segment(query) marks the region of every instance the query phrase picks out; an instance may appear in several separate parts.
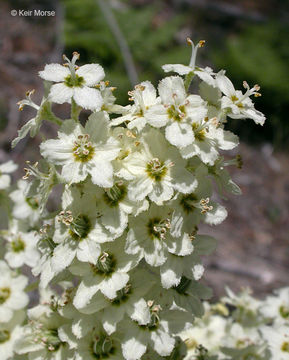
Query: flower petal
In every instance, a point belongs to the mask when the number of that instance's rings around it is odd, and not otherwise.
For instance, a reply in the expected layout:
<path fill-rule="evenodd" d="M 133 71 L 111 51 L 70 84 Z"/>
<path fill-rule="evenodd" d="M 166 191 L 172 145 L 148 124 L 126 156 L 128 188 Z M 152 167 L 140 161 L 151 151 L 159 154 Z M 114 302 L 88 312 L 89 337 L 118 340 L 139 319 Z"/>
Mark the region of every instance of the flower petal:
<path fill-rule="evenodd" d="M 75 87 L 74 90 L 74 95 L 73 97 L 76 103 L 83 108 L 88 110 L 97 111 L 101 110 L 101 107 L 103 103 L 103 100 L 100 91 L 96 89 L 87 87 L 88 86 L 85 86 L 81 88 L 79 87 Z"/>
<path fill-rule="evenodd" d="M 48 98 L 51 101 L 55 103 L 61 104 L 66 102 L 70 103 L 73 95 L 73 88 L 68 87 L 62 83 L 58 83 L 60 84 L 55 84 L 51 87 Z"/>
<path fill-rule="evenodd" d="M 104 70 L 102 66 L 98 64 L 87 64 L 80 67 L 76 70 L 76 74 L 84 78 L 85 82 L 85 85 L 89 86 L 93 86 L 99 83 L 105 76 Z"/>
<path fill-rule="evenodd" d="M 57 82 L 62 82 L 69 74 L 70 76 L 70 72 L 69 68 L 66 67 L 59 64 L 49 64 L 45 66 L 44 70 L 39 72 L 39 76 L 43 79 L 45 80 Z"/>

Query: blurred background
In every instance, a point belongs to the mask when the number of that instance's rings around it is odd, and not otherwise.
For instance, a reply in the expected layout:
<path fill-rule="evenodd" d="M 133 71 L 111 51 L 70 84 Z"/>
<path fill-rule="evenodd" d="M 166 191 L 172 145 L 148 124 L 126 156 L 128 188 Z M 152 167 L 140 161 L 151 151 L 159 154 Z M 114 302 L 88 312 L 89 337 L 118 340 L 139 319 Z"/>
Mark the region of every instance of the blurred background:
<path fill-rule="evenodd" d="M 289 61 L 289 0 L 70 0 L 0 0 L 0 163 L 13 158 L 20 166 L 18 177 L 23 174 L 24 160 L 38 160 L 40 137 L 23 139 L 12 152 L 10 144 L 20 126 L 34 116 L 34 112 L 28 108 L 19 113 L 16 102 L 23 99 L 27 90 L 36 89 L 34 97 L 36 103 L 41 100 L 43 90 L 41 81 L 36 74 L 48 63 L 62 61 L 62 54 L 70 55 L 74 50 L 81 54 L 79 64 L 93 62 L 102 64 L 106 71 L 106 77 L 116 89 L 119 104 L 127 104 L 127 93 L 137 81 L 150 80 L 155 84 L 163 75 L 161 65 L 168 63 L 189 63 L 191 49 L 186 44 L 186 37 L 191 37 L 193 41 L 206 40 L 206 46 L 199 51 L 198 64 L 210 66 L 217 70 L 224 68 L 237 88 L 242 88 L 242 81 L 246 80 L 251 85 L 260 84 L 262 96 L 256 100 L 256 107 L 266 115 L 267 121 L 263 127 L 255 125 L 253 121 L 230 121 L 228 127 L 240 136 L 242 144 L 237 151 L 243 156 L 244 164 L 243 170 L 231 169 L 234 179 L 240 186 L 243 192 L 241 197 L 229 196 L 223 203 L 228 208 L 229 216 L 223 224 L 212 229 L 203 227 L 201 231 L 215 234 L 219 241 L 218 249 L 214 255 L 205 260 L 208 267 L 204 281 L 212 287 L 217 295 L 224 294 L 224 283 L 237 290 L 245 286 L 251 286 L 256 294 L 262 294 L 274 288 L 288 284 L 289 258 L 289 164 L 288 149 L 289 123 L 288 119 L 289 103 L 288 65 Z M 33 16 L 34 9 L 39 10 L 55 11 L 55 16 Z M 32 16 L 11 16 L 12 10 L 32 10 Z M 50 124 L 43 126 L 43 132 L 47 137 L 54 136 L 55 128 Z M 65 116 L 68 109 L 64 107 L 54 107 L 59 116 Z"/>

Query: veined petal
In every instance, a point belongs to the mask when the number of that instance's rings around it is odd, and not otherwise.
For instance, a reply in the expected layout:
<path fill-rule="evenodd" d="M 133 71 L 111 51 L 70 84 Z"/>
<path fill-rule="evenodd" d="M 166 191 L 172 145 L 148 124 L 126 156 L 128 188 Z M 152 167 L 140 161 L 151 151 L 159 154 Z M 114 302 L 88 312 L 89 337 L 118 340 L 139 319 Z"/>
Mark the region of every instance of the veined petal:
<path fill-rule="evenodd" d="M 95 265 L 100 254 L 100 247 L 96 242 L 92 240 L 85 239 L 80 242 L 80 243 L 77 250 L 77 256 L 78 260 L 84 262 L 88 262 Z"/>
<path fill-rule="evenodd" d="M 158 128 L 166 125 L 169 119 L 167 111 L 167 109 L 161 104 L 157 105 L 155 105 L 148 109 L 148 110 L 145 114 L 145 118 L 150 125 Z"/>
<path fill-rule="evenodd" d="M 167 127 L 166 126 L 165 135 L 167 139 L 171 144 L 180 148 L 183 148 L 191 144 L 194 140 L 194 134 L 190 125 L 188 124 L 180 124 L 176 122 L 175 122 Z"/>
<path fill-rule="evenodd" d="M 96 112 L 98 113 L 93 113 L 89 116 L 88 120 L 85 125 L 85 132 L 89 134 L 92 141 L 96 143 L 101 143 L 107 141 L 108 136 L 108 129 L 109 117 L 106 113 L 102 112 Z"/>
<path fill-rule="evenodd" d="M 163 103 L 166 104 L 173 104 L 176 102 L 180 104 L 184 103 L 187 95 L 185 90 L 184 83 L 183 79 L 181 77 L 177 76 L 170 76 L 172 77 L 167 77 L 160 81 L 158 88 L 160 97 L 161 97 Z"/>
<path fill-rule="evenodd" d="M 166 64 L 162 66 L 162 69 L 166 72 L 174 72 L 179 74 L 180 75 L 184 75 L 188 74 L 194 70 L 189 66 L 187 66 L 180 64 Z"/>
<path fill-rule="evenodd" d="M 100 290 L 104 295 L 110 299 L 112 299 L 116 297 L 117 293 L 117 291 L 122 289 L 127 283 L 129 279 L 129 275 L 126 273 L 115 273 L 110 277 L 108 277 L 103 280 L 99 286 Z"/>
<path fill-rule="evenodd" d="M 85 180 L 88 174 L 84 169 L 81 162 L 79 162 L 73 161 L 75 162 L 70 162 L 63 165 L 62 171 L 61 174 L 62 176 L 67 182 L 72 183 L 77 183 L 81 181 Z"/>
<path fill-rule="evenodd" d="M 122 342 L 122 351 L 123 355 L 126 360 L 137 360 L 141 359 L 141 358 L 145 352 L 147 347 L 147 335 L 145 332 L 136 330 L 136 332 L 134 327 L 130 328 L 128 328 L 125 335 L 125 339 Z"/>
<path fill-rule="evenodd" d="M 246 116 L 244 117 L 246 117 L 253 120 L 257 124 L 263 125 L 266 119 L 266 118 L 263 113 L 253 108 L 249 108 L 251 109 L 246 109 L 241 112 Z"/>
<path fill-rule="evenodd" d="M 66 102 L 70 103 L 74 92 L 73 93 L 73 88 L 67 87 L 69 86 L 64 85 L 64 83 L 58 83 L 60 84 L 55 84 L 51 87 L 48 98 L 51 101 L 55 103 L 61 104 Z"/>
<path fill-rule="evenodd" d="M 112 187 L 113 185 L 113 168 L 111 164 L 107 162 L 98 160 L 100 161 L 94 161 L 93 164 L 89 170 L 90 175 L 93 183 L 101 187 Z"/>
<path fill-rule="evenodd" d="M 99 283 L 97 282 L 101 279 L 96 278 L 95 280 L 92 278 L 90 278 L 85 281 L 86 282 L 82 281 L 78 287 L 77 291 L 73 300 L 73 305 L 78 309 L 80 309 L 86 306 L 90 301 L 94 294 L 98 291 L 99 287 Z"/>
<path fill-rule="evenodd" d="M 153 188 L 152 180 L 145 175 L 140 177 L 136 180 L 131 181 L 128 188 L 129 191 L 128 194 L 129 199 L 139 201 L 143 200 L 152 190 Z"/>
<path fill-rule="evenodd" d="M 69 74 L 70 76 L 70 70 L 66 67 L 62 65 L 58 64 L 49 64 L 45 66 L 44 70 L 39 72 L 39 76 L 43 79 L 45 80 L 57 82 L 62 82 Z"/>
<path fill-rule="evenodd" d="M 239 143 L 239 141 L 238 136 L 229 131 L 224 130 L 219 128 L 220 129 L 216 129 L 217 136 L 216 136 L 219 148 L 223 150 L 230 150 L 236 147 Z"/>
<path fill-rule="evenodd" d="M 173 183 L 175 189 L 182 193 L 186 193 L 185 194 L 193 192 L 196 188 L 198 184 L 198 183 L 194 175 L 184 168 L 176 165 L 177 166 L 172 167 L 171 172 L 173 179 L 172 183 Z"/>
<path fill-rule="evenodd" d="M 167 333 L 163 331 L 159 330 L 155 331 L 151 331 L 151 340 L 152 346 L 157 353 L 162 356 L 166 356 L 170 355 L 174 347 L 175 343 L 175 339 Z"/>
<path fill-rule="evenodd" d="M 181 279 L 183 271 L 183 268 L 182 263 L 183 259 L 182 257 L 172 256 L 169 255 L 167 261 L 161 266 L 160 270 L 162 286 L 167 289 L 171 287 L 176 286 L 178 285 Z"/>
<path fill-rule="evenodd" d="M 41 155 L 52 162 L 57 165 L 61 165 L 64 164 L 71 159 L 73 159 L 72 151 L 73 149 L 73 144 L 69 142 L 65 142 L 61 140 L 55 139 L 51 139 L 41 143 L 40 148 Z"/>
<path fill-rule="evenodd" d="M 83 108 L 86 109 L 94 111 L 100 111 L 103 104 L 103 99 L 99 90 L 85 86 L 83 87 L 75 87 L 74 89 L 74 93 L 73 97 L 76 103 Z"/>
<path fill-rule="evenodd" d="M 234 95 L 235 93 L 235 89 L 232 83 L 229 78 L 228 78 L 222 73 L 220 74 L 219 72 L 216 77 L 216 84 L 221 91 L 227 96 L 230 97 Z"/>
<path fill-rule="evenodd" d="M 93 86 L 99 83 L 105 76 L 104 70 L 102 66 L 98 64 L 87 64 L 80 67 L 76 70 L 77 75 L 83 77 L 85 81 L 85 85 L 89 86 Z"/>

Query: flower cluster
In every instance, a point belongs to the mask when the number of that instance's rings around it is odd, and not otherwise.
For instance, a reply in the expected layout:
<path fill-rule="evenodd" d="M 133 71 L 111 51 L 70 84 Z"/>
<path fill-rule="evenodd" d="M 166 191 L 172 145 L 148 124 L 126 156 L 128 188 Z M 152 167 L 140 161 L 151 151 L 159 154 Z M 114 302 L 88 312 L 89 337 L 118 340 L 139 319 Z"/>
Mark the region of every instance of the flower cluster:
<path fill-rule="evenodd" d="M 195 321 L 194 326 L 180 334 L 181 337 L 186 343 L 188 350 L 185 360 L 216 360 L 220 359 L 233 360 L 255 359 L 270 360 L 289 360 L 289 288 L 287 287 L 278 290 L 272 295 L 263 300 L 258 300 L 252 296 L 249 289 L 245 289 L 239 294 L 235 294 L 229 289 L 227 289 L 228 296 L 221 298 L 220 302 L 215 304 L 205 304 L 205 313 L 203 317 Z"/>
<path fill-rule="evenodd" d="M 251 89 L 244 82 L 245 92 L 236 91 L 224 72 L 215 73 L 209 68 L 200 68 L 195 65 L 197 51 L 205 42 L 195 45 L 189 40 L 192 47 L 192 58 L 189 65 L 165 65 L 164 70 L 178 73 L 160 80 L 157 90 L 148 80 L 139 84 L 128 94 L 133 104 L 123 107 L 116 104 L 113 89 L 105 79 L 104 71 L 99 64 L 75 65 L 80 54 L 74 53 L 71 61 L 64 55 L 65 65 L 48 64 L 38 75 L 48 82 L 48 91 L 39 106 L 31 100 L 33 92 L 28 92 L 26 99 L 19 102 L 20 110 L 25 105 L 31 106 L 37 111 L 36 116 L 20 129 L 14 145 L 29 133 L 33 137 L 39 132 L 43 121 L 50 121 L 59 126 L 57 138 L 43 141 L 40 146 L 41 163 L 27 163 L 25 178 L 32 181 L 20 180 L 10 195 L 14 220 L 3 235 L 7 248 L 5 258 L 13 269 L 25 264 L 32 268 L 32 273 L 40 278 L 40 304 L 27 312 L 29 320 L 15 349 L 22 358 L 29 353 L 29 359 L 70 360 L 108 359 L 112 360 L 165 359 L 181 359 L 185 354 L 185 347 L 178 335 L 190 326 L 195 317 L 201 317 L 204 311 L 202 300 L 210 298 L 210 290 L 199 281 L 204 273 L 201 256 L 210 254 L 216 246 L 215 238 L 198 233 L 201 222 L 213 225 L 221 223 L 227 216 L 227 210 L 213 198 L 213 182 L 217 183 L 219 192 L 241 193 L 239 188 L 232 180 L 225 167 L 233 164 L 240 166 L 240 158 L 225 160 L 222 151 L 234 149 L 238 144 L 238 137 L 223 127 L 228 118 L 250 118 L 262 125 L 265 117 L 255 109 L 250 97 L 259 95 L 257 85 Z M 63 120 L 55 116 L 52 110 L 52 103 L 62 104 L 66 102 L 71 104 L 71 117 Z M 46 203 L 54 194 L 55 185 L 61 198 L 54 212 L 48 210 Z M 191 80 L 199 82 L 199 94 L 189 94 Z M 79 114 L 83 109 L 91 111 L 86 121 L 79 120 Z"/>

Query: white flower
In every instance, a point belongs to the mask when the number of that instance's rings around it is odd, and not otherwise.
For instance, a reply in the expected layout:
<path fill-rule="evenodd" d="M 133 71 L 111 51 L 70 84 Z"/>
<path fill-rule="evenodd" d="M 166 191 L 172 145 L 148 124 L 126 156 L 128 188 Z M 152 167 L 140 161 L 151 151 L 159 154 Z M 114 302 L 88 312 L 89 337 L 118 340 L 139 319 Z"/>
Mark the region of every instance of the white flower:
<path fill-rule="evenodd" d="M 45 214 L 45 206 L 47 202 L 50 195 L 51 191 L 55 185 L 59 182 L 59 176 L 56 171 L 54 165 L 44 164 L 44 168 L 47 172 L 43 172 L 38 169 L 38 162 L 32 164 L 28 161 L 26 161 L 27 167 L 23 169 L 26 173 L 23 179 L 27 179 L 31 176 L 35 177 L 29 184 L 25 192 L 28 197 L 33 198 L 37 198 L 38 201 L 39 211 L 42 215 Z"/>
<path fill-rule="evenodd" d="M 131 180 L 128 187 L 128 195 L 131 200 L 143 200 L 147 195 L 154 203 L 161 203 L 172 198 L 175 190 L 184 193 L 188 193 L 194 189 L 197 185 L 195 178 L 186 168 L 186 161 L 181 158 L 175 148 L 171 147 L 166 141 L 164 137 L 156 129 L 151 129 L 145 133 L 141 139 L 143 146 L 139 151 L 135 151 L 124 158 L 122 163 L 123 167 L 117 174 L 117 175 L 126 179 Z"/>
<path fill-rule="evenodd" d="M 15 311 L 10 321 L 4 323 L 0 321 L 0 356 L 1 360 L 8 360 L 12 358 L 14 353 L 15 347 L 15 343 L 19 340 L 22 335 L 22 331 L 21 324 L 25 317 L 24 311 Z"/>
<path fill-rule="evenodd" d="M 39 242 L 37 247 L 41 254 L 40 259 L 37 263 L 32 270 L 32 274 L 35 276 L 40 276 L 40 283 L 39 288 L 41 292 L 44 289 L 46 289 L 49 283 L 54 277 L 56 273 L 52 263 L 54 248 L 58 245 L 54 243 L 53 238 L 54 229 L 51 223 L 46 223 L 41 231 L 41 238 Z"/>
<path fill-rule="evenodd" d="M 9 187 L 11 182 L 11 178 L 9 174 L 15 171 L 18 167 L 17 163 L 16 165 L 11 159 L 10 161 L 0 164 L 0 190 L 3 190 L 8 188 Z"/>
<path fill-rule="evenodd" d="M 153 204 L 148 211 L 142 213 L 137 217 L 130 219 L 129 223 L 130 229 L 127 236 L 126 246 L 125 251 L 129 254 L 140 254 L 141 257 L 144 257 L 147 263 L 152 266 L 159 266 L 165 263 L 168 256 L 168 252 L 181 256 L 188 255 L 193 251 L 193 247 L 189 235 L 186 233 L 181 232 L 177 229 L 171 216 L 171 210 L 165 206 L 161 208 Z"/>
<path fill-rule="evenodd" d="M 182 339 L 187 345 L 188 353 L 185 359 L 194 359 L 194 355 L 198 354 L 197 347 L 201 345 L 208 349 L 210 354 L 216 354 L 219 350 L 222 340 L 226 334 L 225 327 L 226 329 L 226 320 L 220 316 L 215 315 L 207 318 L 203 321 L 198 321 L 189 329 L 184 331 L 179 334 Z"/>
<path fill-rule="evenodd" d="M 97 359 L 118 360 L 124 360 L 121 350 L 119 336 L 120 338 L 121 334 L 116 333 L 112 335 L 108 335 L 103 328 L 99 322 L 95 322 L 94 326 L 90 330 L 87 336 L 83 338 L 77 342 L 77 347 L 75 351 L 75 360 L 93 360 Z"/>
<path fill-rule="evenodd" d="M 119 329 L 123 331 L 122 351 L 126 360 L 137 360 L 141 358 L 148 348 L 152 349 L 161 356 L 169 356 L 174 349 L 176 340 L 174 335 L 188 327 L 191 316 L 184 311 L 172 310 L 169 311 L 163 310 L 161 306 L 152 300 L 146 301 L 139 301 L 135 310 L 136 317 L 134 322 L 125 321 L 120 325 Z"/>
<path fill-rule="evenodd" d="M 124 122 L 128 122 L 127 128 L 131 129 L 136 128 L 140 132 L 145 126 L 147 122 L 145 115 L 149 108 L 154 105 L 159 103 L 160 101 L 157 97 L 155 88 L 149 81 L 145 81 L 135 86 L 135 90 L 129 92 L 130 100 L 134 100 L 134 105 L 127 109 L 124 109 L 125 113 L 123 116 L 119 117 L 112 121 L 112 125 L 118 125 Z"/>
<path fill-rule="evenodd" d="M 71 61 L 66 57 L 63 59 L 67 61 L 67 67 L 59 64 L 52 64 L 46 65 L 44 70 L 39 72 L 40 77 L 46 80 L 56 82 L 57 84 L 52 85 L 49 94 L 48 99 L 53 102 L 60 104 L 67 102 L 71 104 L 72 98 L 75 102 L 75 103 L 85 109 L 100 111 L 103 101 L 100 91 L 95 88 L 95 87 L 105 76 L 103 68 L 98 64 L 88 64 L 78 67 L 74 64 L 79 58 L 79 54 L 75 52 Z"/>
<path fill-rule="evenodd" d="M 255 345 L 262 344 L 263 341 L 257 328 L 253 327 L 249 328 L 243 327 L 239 324 L 238 323 L 234 323 L 229 327 L 228 332 L 228 336 L 224 337 L 223 341 L 222 342 L 222 346 L 239 349 L 246 348 L 244 347 Z"/>
<path fill-rule="evenodd" d="M 69 266 L 75 257 L 80 261 L 96 264 L 101 252 L 100 244 L 107 241 L 113 241 L 113 237 L 109 234 L 99 222 L 96 204 L 91 200 L 89 194 L 83 194 L 76 188 L 71 188 L 73 201 L 69 203 L 65 196 L 63 201 L 65 210 L 61 211 L 55 220 L 55 230 L 52 241 L 57 245 L 53 250 L 51 259 L 51 269 L 56 275 Z"/>
<path fill-rule="evenodd" d="M 263 326 L 265 327 L 261 328 L 261 332 L 263 336 L 268 343 L 268 346 L 271 352 L 271 360 L 288 360 L 289 358 L 289 326 L 283 326 L 273 327 Z"/>
<path fill-rule="evenodd" d="M 111 188 L 101 188 L 94 185 L 89 181 L 82 185 L 77 185 L 77 187 L 81 188 L 81 191 L 86 194 L 88 201 L 94 201 L 97 205 L 97 210 L 99 214 L 99 220 L 107 230 L 111 233 L 114 238 L 121 236 L 127 226 L 129 213 L 135 216 L 148 209 L 149 203 L 147 200 L 135 201 L 128 198 L 128 182 L 123 180 L 117 179 Z"/>
<path fill-rule="evenodd" d="M 42 155 L 54 164 L 63 166 L 61 174 L 65 181 L 72 183 L 79 182 L 85 180 L 88 175 L 90 175 L 93 183 L 103 187 L 111 187 L 113 184 L 113 169 L 110 161 L 116 158 L 120 149 L 116 140 L 109 136 L 108 123 L 108 115 L 102 112 L 90 115 L 85 127 L 83 127 L 72 120 L 67 120 L 61 128 L 58 134 L 59 139 L 53 139 L 43 142 L 40 147 Z"/>
<path fill-rule="evenodd" d="M 287 287 L 276 290 L 274 296 L 268 296 L 260 308 L 260 312 L 262 313 L 265 318 L 272 319 L 276 324 L 281 323 L 288 323 L 289 319 L 289 287 Z"/>
<path fill-rule="evenodd" d="M 68 344 L 62 341 L 61 337 L 59 335 L 63 325 L 68 321 L 55 312 L 54 312 L 47 306 L 37 306 L 34 308 L 30 309 L 28 313 L 30 322 L 23 328 L 23 333 L 21 339 L 18 340 L 15 346 L 16 353 L 21 354 L 29 354 L 29 358 L 34 359 L 61 360 L 74 360 L 73 351 L 69 350 Z"/>
<path fill-rule="evenodd" d="M 8 263 L 10 267 L 15 268 L 19 268 L 25 264 L 31 267 L 35 266 L 39 259 L 39 253 L 36 249 L 36 245 L 39 239 L 35 231 L 26 232 L 26 233 L 19 231 L 16 224 L 16 226 L 12 227 L 8 233 L 4 237 L 8 243 L 6 245 L 7 251 L 5 255 L 5 259 Z"/>
<path fill-rule="evenodd" d="M 199 95 L 187 95 L 182 77 L 174 76 L 168 77 L 160 81 L 158 89 L 162 104 L 151 106 L 145 115 L 148 123 L 152 126 L 159 128 L 166 126 L 165 133 L 166 139 L 173 145 L 181 149 L 194 141 L 194 133 L 192 127 L 192 122 L 202 120 L 207 114 L 207 110 L 204 102 Z"/>
<path fill-rule="evenodd" d="M 193 243 L 193 250 L 192 254 L 185 256 L 177 256 L 174 254 L 168 254 L 167 260 L 160 268 L 161 282 L 163 287 L 167 289 L 172 287 L 176 287 L 180 284 L 182 277 L 185 277 L 192 280 L 199 280 L 202 276 L 204 271 L 204 267 L 200 264 L 201 260 L 199 256 L 202 255 L 208 255 L 215 250 L 216 246 L 216 240 L 210 236 L 202 235 L 197 235 L 191 238 Z"/>
<path fill-rule="evenodd" d="M 214 74 L 212 69 L 208 67 L 204 68 L 197 67 L 196 64 L 196 58 L 199 47 L 200 48 L 204 46 L 205 42 L 204 40 L 199 41 L 197 45 L 195 46 L 191 39 L 187 37 L 187 43 L 192 46 L 192 52 L 190 62 L 188 66 L 187 66 L 180 64 L 167 64 L 162 66 L 163 70 L 166 72 L 175 72 L 179 74 L 180 75 L 187 75 L 192 74 L 192 75 L 196 74 L 199 78 L 211 85 L 215 87 L 215 80 L 213 77 Z"/>
<path fill-rule="evenodd" d="M 198 185 L 194 192 L 187 194 L 177 194 L 169 205 L 174 209 L 174 216 L 178 221 L 179 226 L 182 226 L 183 230 L 188 233 L 191 234 L 200 221 L 203 221 L 211 225 L 216 225 L 221 223 L 227 216 L 227 211 L 223 206 L 215 202 L 210 199 L 212 192 L 212 187 L 211 183 L 203 171 L 203 168 L 199 168 L 200 172 L 196 172 L 196 177 L 198 180 Z"/>
<path fill-rule="evenodd" d="M 41 126 L 44 119 L 55 121 L 56 117 L 52 115 L 50 107 L 51 107 L 50 103 L 48 102 L 47 98 L 43 97 L 40 105 L 35 104 L 31 98 L 34 93 L 34 89 L 30 91 L 27 91 L 26 95 L 26 99 L 21 100 L 17 103 L 19 106 L 19 110 L 22 111 L 24 106 L 28 105 L 36 110 L 37 112 L 36 116 L 23 125 L 21 129 L 17 133 L 18 136 L 12 141 L 12 149 L 17 145 L 19 141 L 26 137 L 29 132 L 31 137 L 35 137 L 39 131 Z"/>
<path fill-rule="evenodd" d="M 15 276 L 8 266 L 4 261 L 0 261 L 0 271 L 1 275 L 0 280 L 0 317 L 1 321 L 5 322 L 9 321 L 12 317 L 15 310 L 23 309 L 27 305 L 29 300 L 28 295 L 24 292 L 24 288 L 27 286 L 28 280 L 24 275 Z"/>
<path fill-rule="evenodd" d="M 222 71 L 217 74 L 216 79 L 216 83 L 218 87 L 225 95 L 222 99 L 222 108 L 229 111 L 227 113 L 229 117 L 237 119 L 243 119 L 248 118 L 253 119 L 256 124 L 263 125 L 266 119 L 264 115 L 259 111 L 254 108 L 254 104 L 250 98 L 253 94 L 256 97 L 260 96 L 259 89 L 261 88 L 257 85 L 250 89 L 249 85 L 244 81 L 243 84 L 246 91 L 244 95 L 241 91 L 235 89 L 231 81 L 224 75 L 224 71 Z"/>
<path fill-rule="evenodd" d="M 141 258 L 137 255 L 129 255 L 124 252 L 124 248 L 125 238 L 119 238 L 113 242 L 102 245 L 100 253 L 94 263 L 83 264 L 77 263 L 72 264 L 70 270 L 74 275 L 81 274 L 82 280 L 78 288 L 73 302 L 75 307 L 81 310 L 90 303 L 93 306 L 98 306 L 96 301 L 94 304 L 93 296 L 99 291 L 109 299 L 115 299 L 118 295 L 118 291 L 124 288 L 127 284 L 129 280 L 129 276 L 128 272 L 137 265 Z"/>
<path fill-rule="evenodd" d="M 98 292 L 94 295 L 89 304 L 78 310 L 82 313 L 74 323 L 72 327 L 73 332 L 79 337 L 86 333 L 87 324 L 91 323 L 91 320 L 94 314 L 100 314 L 101 321 L 105 330 L 109 335 L 116 331 L 117 324 L 123 319 L 126 314 L 134 320 L 140 320 L 135 309 L 138 307 L 140 301 L 144 301 L 142 298 L 150 289 L 155 283 L 154 279 L 148 271 L 137 269 L 135 271 L 131 272 L 129 281 L 123 288 L 117 291 L 117 295 L 115 298 L 111 299 L 105 296 L 100 292 Z M 76 316 L 74 313 L 73 317 L 75 320 Z"/>
<path fill-rule="evenodd" d="M 187 146 L 182 147 L 180 150 L 181 154 L 185 159 L 190 158 L 194 156 L 198 156 L 205 164 L 213 165 L 217 159 L 219 155 L 218 149 L 225 150 L 230 150 L 236 147 L 239 144 L 238 137 L 231 132 L 223 129 L 219 121 L 215 117 L 210 119 L 206 117 L 198 121 L 194 121 L 191 126 L 194 133 L 194 142 L 193 142 Z"/>
<path fill-rule="evenodd" d="M 236 158 L 229 160 L 225 161 L 223 157 L 219 157 L 215 162 L 213 166 L 208 166 L 208 174 L 213 177 L 218 186 L 218 189 L 221 195 L 223 191 L 231 192 L 235 195 L 240 195 L 242 192 L 240 188 L 231 178 L 229 172 L 224 168 L 231 165 L 235 165 L 239 168 L 243 167 L 242 166 L 242 160 L 241 156 L 237 155 Z"/>
<path fill-rule="evenodd" d="M 17 189 L 10 193 L 10 197 L 14 203 L 12 211 L 13 215 L 16 219 L 25 220 L 32 226 L 38 223 L 40 217 L 39 208 L 39 200 L 37 196 L 30 196 L 27 194 L 29 187 L 29 183 L 23 180 L 18 180 L 17 185 Z"/>

